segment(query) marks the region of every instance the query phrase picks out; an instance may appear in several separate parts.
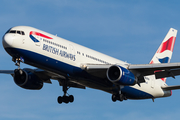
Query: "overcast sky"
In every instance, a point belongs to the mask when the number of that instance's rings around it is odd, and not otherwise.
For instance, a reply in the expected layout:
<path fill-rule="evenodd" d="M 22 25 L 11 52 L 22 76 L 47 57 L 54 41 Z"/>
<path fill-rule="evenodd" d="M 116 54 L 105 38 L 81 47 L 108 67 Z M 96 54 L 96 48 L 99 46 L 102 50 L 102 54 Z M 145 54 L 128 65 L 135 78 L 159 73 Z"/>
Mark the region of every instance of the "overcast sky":
<path fill-rule="evenodd" d="M 22 25 L 34 27 L 61 37 L 114 57 L 132 64 L 144 64 L 149 63 L 154 54 L 170 28 L 172 27 L 180 31 L 180 2 L 177 0 L 169 0 L 160 1 L 152 0 L 148 2 L 143 1 L 119 0 L 1 0 L 0 5 L 0 33 L 1 38 L 7 30 L 12 27 Z M 88 88 L 84 90 L 72 88 L 67 92 L 74 95 L 75 99 L 74 103 L 58 105 L 57 101 L 57 97 L 63 94 L 62 90 L 57 81 L 52 81 L 54 84 L 45 84 L 41 90 L 37 91 L 26 90 L 19 87 L 13 82 L 13 78 L 9 75 L 1 75 L 0 77 L 0 119 L 7 120 L 13 119 L 20 120 L 33 120 L 31 119 L 40 120 L 57 120 L 55 119 L 64 120 L 83 119 L 90 120 L 94 119 L 105 120 L 131 120 L 149 120 L 156 119 L 160 120 L 179 119 L 180 107 L 180 90 L 174 91 L 172 97 L 155 99 L 154 103 L 150 100 L 129 100 L 115 103 L 111 101 L 111 94 L 106 93 L 101 91 Z M 1 43 L 0 46 L 0 63 L 0 69 L 13 69 L 17 68 L 12 61 L 10 56 L 5 51 Z M 180 62 L 180 38 L 178 33 L 173 55 L 171 62 Z M 176 79 L 170 78 L 166 79 L 169 85 L 180 85 L 180 77 L 176 77 Z M 33 68 L 33 67 L 21 64 L 21 68 L 28 67 Z"/>

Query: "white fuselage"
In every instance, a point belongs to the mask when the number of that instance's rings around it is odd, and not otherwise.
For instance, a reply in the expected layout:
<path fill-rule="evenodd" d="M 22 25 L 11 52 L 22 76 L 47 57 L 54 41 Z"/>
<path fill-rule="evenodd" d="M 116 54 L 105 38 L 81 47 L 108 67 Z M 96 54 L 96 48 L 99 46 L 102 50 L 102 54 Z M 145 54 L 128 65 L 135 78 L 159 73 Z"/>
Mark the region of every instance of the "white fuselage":
<path fill-rule="evenodd" d="M 50 70 L 55 69 L 59 64 L 60 68 L 57 69 L 57 71 L 61 71 L 62 73 L 75 74 L 74 70 L 79 69 L 81 69 L 82 65 L 89 64 L 116 64 L 124 67 L 127 68 L 129 64 L 120 60 L 114 58 L 93 50 L 61 38 L 45 32 L 31 27 L 23 26 L 17 26 L 19 27 L 14 27 L 10 30 L 24 31 L 25 35 L 19 34 L 15 34 L 9 33 L 5 34 L 4 38 L 3 43 L 4 48 L 13 48 L 17 50 L 22 50 L 25 55 L 28 50 L 28 56 L 17 54 L 18 57 L 22 57 L 24 58 L 24 62 L 29 61 L 26 63 L 34 66 L 46 70 Z M 162 97 L 166 97 L 171 95 L 171 91 L 163 91 L 161 87 L 163 86 L 167 86 L 166 83 L 159 79 L 155 79 L 155 78 L 154 74 L 150 76 L 146 76 L 145 79 L 146 82 L 140 84 L 140 86 L 136 84 L 137 85 L 131 86 L 121 86 L 122 90 L 123 91 L 127 94 L 130 94 L 135 99 L 155 98 Z M 30 37 L 30 35 L 31 35 L 36 38 L 39 42 L 35 41 L 33 41 Z M 36 34 L 29 34 L 33 31 L 37 32 Z M 37 33 L 41 33 L 47 36 L 38 35 Z M 36 55 L 38 56 L 33 56 L 32 53 L 38 54 Z M 38 58 L 39 56 L 38 55 L 44 56 L 40 58 Z M 35 63 L 37 58 L 37 64 Z M 34 58 L 32 57 L 36 57 L 36 59 Z M 51 62 L 51 64 L 48 63 Z M 47 62 L 47 67 L 46 65 Z M 39 64 L 40 66 L 37 65 Z"/>

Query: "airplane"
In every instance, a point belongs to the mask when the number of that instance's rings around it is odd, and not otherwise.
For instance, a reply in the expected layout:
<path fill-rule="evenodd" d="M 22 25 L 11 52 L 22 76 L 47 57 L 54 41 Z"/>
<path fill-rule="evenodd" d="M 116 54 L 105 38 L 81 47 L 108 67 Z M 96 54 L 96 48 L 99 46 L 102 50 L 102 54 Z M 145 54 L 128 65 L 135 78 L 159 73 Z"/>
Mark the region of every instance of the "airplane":
<path fill-rule="evenodd" d="M 171 77 L 175 78 L 175 76 L 180 75 L 180 63 L 170 63 L 176 38 L 177 33 L 177 29 L 170 28 L 167 34 L 157 50 L 149 64 L 130 64 L 96 51 L 72 42 L 67 40 L 32 27 L 26 26 L 17 26 L 9 29 L 4 35 L 2 39 L 2 43 L 5 50 L 12 58 L 12 60 L 18 68 L 14 70 L 0 70 L 0 73 L 13 75 L 12 76 L 16 85 L 25 89 L 34 90 L 40 90 L 43 86 L 44 83 L 51 83 L 51 80 L 57 80 L 60 86 L 62 86 L 63 96 L 59 96 L 57 100 L 59 104 L 64 103 L 72 103 L 74 100 L 74 96 L 67 93 L 68 89 L 72 87 L 82 89 L 86 89 L 86 87 L 104 91 L 111 94 L 113 96 L 111 98 L 113 102 L 126 100 L 129 99 L 135 100 L 146 99 L 151 99 L 154 101 L 155 98 L 167 97 L 172 95 L 172 90 L 180 89 L 180 85 L 172 86 L 168 86 L 166 83 L 166 78 Z M 20 69 L 20 63 L 24 63 L 35 67 L 35 69 L 26 68 Z"/>

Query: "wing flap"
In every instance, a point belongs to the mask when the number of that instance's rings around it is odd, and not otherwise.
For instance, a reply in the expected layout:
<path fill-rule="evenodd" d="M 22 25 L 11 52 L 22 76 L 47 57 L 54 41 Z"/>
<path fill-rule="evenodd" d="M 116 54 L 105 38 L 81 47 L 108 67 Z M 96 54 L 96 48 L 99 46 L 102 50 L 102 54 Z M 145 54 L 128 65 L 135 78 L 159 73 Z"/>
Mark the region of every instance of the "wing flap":
<path fill-rule="evenodd" d="M 129 65 L 128 69 L 130 70 L 134 70 L 138 72 L 138 74 L 139 72 L 141 76 L 145 76 L 155 74 L 155 75 L 157 79 L 160 78 L 169 77 L 173 77 L 174 79 L 174 76 L 180 75 L 180 63 L 158 63 L 154 64 L 147 64 L 133 65 Z"/>
<path fill-rule="evenodd" d="M 156 79 L 168 77 L 172 77 L 175 78 L 175 76 L 180 75 L 180 69 L 177 69 L 173 70 L 167 70 L 163 71 L 155 72 L 155 75 Z"/>
<path fill-rule="evenodd" d="M 135 65 L 137 64 L 133 65 L 129 65 L 128 69 L 131 70 L 140 70 L 144 71 L 142 70 L 154 71 L 158 70 L 171 69 L 180 68 L 180 63 L 157 63 L 153 64 L 139 64 Z"/>

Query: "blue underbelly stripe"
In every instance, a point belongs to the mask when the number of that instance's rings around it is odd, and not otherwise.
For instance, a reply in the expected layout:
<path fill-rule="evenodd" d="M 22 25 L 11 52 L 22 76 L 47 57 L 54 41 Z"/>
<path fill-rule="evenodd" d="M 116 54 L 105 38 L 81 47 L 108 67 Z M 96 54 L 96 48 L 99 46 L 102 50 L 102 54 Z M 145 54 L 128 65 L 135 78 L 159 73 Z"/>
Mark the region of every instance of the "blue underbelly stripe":
<path fill-rule="evenodd" d="M 67 64 L 68 63 L 64 63 L 59 60 L 53 59 L 49 57 L 33 52 L 26 50 L 14 48 L 6 48 L 6 52 L 7 50 L 9 54 L 13 56 L 23 57 L 25 63 L 31 63 L 35 65 L 37 67 L 41 68 L 43 66 L 47 68 L 48 70 L 48 68 L 53 69 L 60 72 L 68 73 L 74 75 L 78 73 L 83 71 L 81 70 L 83 69 Z"/>
<path fill-rule="evenodd" d="M 150 94 L 139 90 L 131 87 L 129 86 L 124 86 L 124 89 L 123 87 L 122 91 L 128 98 L 133 99 L 143 99 L 152 98 L 154 97 Z"/>

